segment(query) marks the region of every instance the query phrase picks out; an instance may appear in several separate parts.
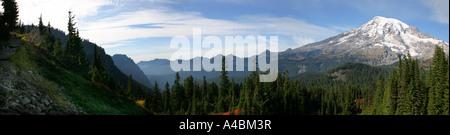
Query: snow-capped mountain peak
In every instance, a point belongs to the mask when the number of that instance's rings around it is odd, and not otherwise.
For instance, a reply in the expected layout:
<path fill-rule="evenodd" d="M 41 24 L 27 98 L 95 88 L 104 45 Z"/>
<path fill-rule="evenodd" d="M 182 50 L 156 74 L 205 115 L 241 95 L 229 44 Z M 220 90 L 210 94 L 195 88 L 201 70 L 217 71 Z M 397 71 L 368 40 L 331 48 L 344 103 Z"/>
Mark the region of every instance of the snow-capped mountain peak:
<path fill-rule="evenodd" d="M 432 57 L 436 45 L 442 46 L 448 55 L 448 51 L 449 43 L 438 39 L 428 34 L 419 32 L 417 28 L 409 25 L 401 21 L 396 19 L 378 16 L 375 17 L 367 23 L 358 28 L 348 31 L 334 37 L 329 38 L 320 42 L 310 44 L 284 53 L 287 56 L 303 57 L 302 54 L 307 54 L 313 56 L 348 56 L 355 57 L 359 59 L 368 59 L 377 60 L 371 64 L 374 65 L 384 65 L 391 64 L 397 61 L 397 55 L 410 53 L 412 57 L 420 59 L 427 59 Z"/>
<path fill-rule="evenodd" d="M 410 26 L 396 19 L 391 18 L 387 18 L 379 16 L 377 16 L 372 19 L 372 20 L 360 27 L 360 30 L 368 30 L 366 31 L 370 34 L 384 34 L 384 32 L 394 31 L 405 32 Z"/>

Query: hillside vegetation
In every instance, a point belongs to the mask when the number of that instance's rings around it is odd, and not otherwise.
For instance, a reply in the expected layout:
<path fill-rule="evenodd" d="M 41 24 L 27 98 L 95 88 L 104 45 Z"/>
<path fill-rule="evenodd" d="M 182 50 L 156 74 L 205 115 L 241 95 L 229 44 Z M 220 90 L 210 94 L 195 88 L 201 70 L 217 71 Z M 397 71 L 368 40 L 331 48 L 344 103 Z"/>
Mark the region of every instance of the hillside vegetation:
<path fill-rule="evenodd" d="M 149 91 L 150 89 L 142 86 L 134 80 L 121 72 L 114 65 L 110 56 L 105 55 L 103 49 L 94 44 L 82 39 L 79 34 L 73 14 L 69 10 L 68 27 L 67 35 L 59 30 L 54 30 L 49 21 L 48 25 L 44 25 L 40 16 L 38 25 L 25 26 L 24 24 L 18 21 L 18 11 L 17 3 L 13 0 L 5 0 L 2 4 L 5 11 L 0 14 L 0 36 L 0 114 L 89 114 L 153 114 L 137 102 L 147 98 L 149 94 L 145 90 Z"/>
<path fill-rule="evenodd" d="M 9 66 L 10 70 L 2 73 L 2 82 L 10 81 L 2 84 L 6 91 L 6 109 L 2 112 L 8 114 L 150 114 L 146 110 L 135 104 L 134 101 L 119 95 L 117 90 L 112 89 L 105 85 L 100 83 L 94 83 L 77 74 L 62 68 L 60 64 L 50 59 L 45 53 L 41 46 L 29 40 L 27 36 L 22 34 L 14 34 L 12 41 L 20 44 L 15 53 L 7 58 L 8 64 L 3 64 L 2 69 L 6 70 L 4 66 Z M 10 76 L 6 79 L 4 76 Z"/>

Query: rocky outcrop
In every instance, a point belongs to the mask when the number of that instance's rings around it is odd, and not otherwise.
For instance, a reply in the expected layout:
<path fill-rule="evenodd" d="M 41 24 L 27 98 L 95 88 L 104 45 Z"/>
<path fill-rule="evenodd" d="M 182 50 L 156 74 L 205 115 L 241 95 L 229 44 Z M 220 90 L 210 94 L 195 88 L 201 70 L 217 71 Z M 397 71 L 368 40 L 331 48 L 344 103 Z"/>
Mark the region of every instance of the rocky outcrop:
<path fill-rule="evenodd" d="M 79 114 L 86 114 L 83 110 L 72 103 L 70 98 L 69 98 L 62 93 L 62 89 L 58 85 L 47 80 L 39 74 L 34 72 L 31 69 L 18 71 L 15 65 L 8 61 L 8 57 L 14 54 L 21 45 L 20 39 L 16 38 L 13 38 L 10 44 L 0 50 L 0 72 L 0 115 L 56 115 Z"/>

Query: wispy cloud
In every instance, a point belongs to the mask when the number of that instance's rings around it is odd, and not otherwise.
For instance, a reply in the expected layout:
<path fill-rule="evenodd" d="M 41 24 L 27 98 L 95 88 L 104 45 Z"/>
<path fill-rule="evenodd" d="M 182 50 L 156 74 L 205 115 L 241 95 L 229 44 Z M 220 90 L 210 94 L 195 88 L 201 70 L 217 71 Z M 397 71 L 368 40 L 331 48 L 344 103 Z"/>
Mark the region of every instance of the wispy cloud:
<path fill-rule="evenodd" d="M 298 46 L 302 46 L 307 44 L 315 42 L 315 40 L 311 38 L 307 38 L 300 36 L 293 36 L 292 39 L 296 42 Z"/>
<path fill-rule="evenodd" d="M 18 4 L 19 8 L 19 16 L 22 22 L 26 24 L 38 24 L 38 18 L 42 13 L 44 23 L 51 22 L 52 26 L 62 30 L 66 32 L 68 17 L 68 11 L 71 10 L 76 17 L 75 19 L 81 24 L 84 18 L 93 16 L 97 16 L 99 12 L 103 12 L 101 10 L 102 7 L 108 6 L 113 9 L 120 9 L 133 3 L 144 2 L 154 4 L 176 4 L 177 2 L 170 0 L 16 0 Z M 0 10 L 4 7 L 0 6 Z"/>
<path fill-rule="evenodd" d="M 422 2 L 431 9 L 433 13 L 432 18 L 435 20 L 440 23 L 449 24 L 449 0 L 422 0 Z"/>
<path fill-rule="evenodd" d="M 191 36 L 193 27 L 201 27 L 203 35 L 214 35 L 218 36 L 231 35 L 258 35 L 262 34 L 290 36 L 295 35 L 317 39 L 337 34 L 337 32 L 333 30 L 315 25 L 299 20 L 293 18 L 285 17 L 255 16 L 241 16 L 236 20 L 229 20 L 213 19 L 202 16 L 202 14 L 197 12 L 181 12 L 173 10 L 167 7 L 162 7 L 154 9 L 126 12 L 123 12 L 116 15 L 99 20 L 95 20 L 90 22 L 84 23 L 81 30 L 81 34 L 93 41 L 95 41 L 101 45 L 115 42 L 125 40 L 150 37 L 170 37 L 182 35 Z M 151 27 L 133 27 L 140 25 L 147 25 L 152 23 Z"/>
<path fill-rule="evenodd" d="M 357 28 L 358 27 L 352 26 L 332 26 L 331 28 L 338 31 L 342 32 L 349 31 L 349 30 Z"/>
<path fill-rule="evenodd" d="M 101 47 L 106 49 L 111 48 L 122 46 L 125 46 L 130 45 L 132 44 L 122 43 L 118 43 L 116 44 L 112 44 L 110 45 L 106 44 L 101 46 Z"/>

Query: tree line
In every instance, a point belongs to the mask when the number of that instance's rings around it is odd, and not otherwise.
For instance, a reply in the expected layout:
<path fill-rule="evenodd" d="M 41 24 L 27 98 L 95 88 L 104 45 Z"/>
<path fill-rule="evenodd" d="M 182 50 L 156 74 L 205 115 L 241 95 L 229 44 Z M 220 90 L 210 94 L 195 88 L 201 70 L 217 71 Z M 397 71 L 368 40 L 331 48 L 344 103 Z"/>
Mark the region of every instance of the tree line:
<path fill-rule="evenodd" d="M 434 55 L 431 64 L 430 69 L 427 71 L 420 67 L 418 59 L 413 59 L 409 54 L 402 57 L 399 56 L 398 69 L 393 71 L 387 78 L 379 77 L 377 80 L 375 93 L 370 98 L 370 102 L 365 103 L 365 106 L 363 114 L 382 115 L 449 115 L 449 58 L 445 56 L 444 49 L 436 45 Z"/>
<path fill-rule="evenodd" d="M 408 54 L 404 56 L 399 55 L 399 61 L 397 67 L 392 68 L 392 72 L 388 73 L 372 69 L 363 69 L 378 76 L 374 82 L 370 81 L 363 84 L 350 84 L 337 81 L 331 84 L 329 80 L 320 79 L 313 83 L 304 83 L 297 80 L 290 80 L 286 71 L 279 75 L 275 82 L 263 83 L 259 82 L 259 75 L 264 73 L 254 71 L 246 77 L 244 83 L 236 83 L 233 79 L 229 80 L 227 76 L 227 71 L 221 71 L 221 80 L 219 84 L 214 82 L 208 83 L 204 77 L 202 82 L 194 81 L 192 75 L 181 82 L 178 72 L 175 77 L 174 84 L 171 89 L 166 81 L 162 94 L 156 81 L 153 91 L 146 99 L 146 107 L 157 114 L 168 115 L 206 115 L 225 112 L 230 112 L 233 116 L 234 110 L 239 109 L 239 115 L 360 115 L 448 115 L 448 101 L 449 92 L 448 77 L 449 73 L 448 70 L 449 61 L 441 47 L 437 46 L 429 71 L 424 70 L 420 65 L 418 60 L 413 58 Z M 222 63 L 222 69 L 226 66 Z"/>

